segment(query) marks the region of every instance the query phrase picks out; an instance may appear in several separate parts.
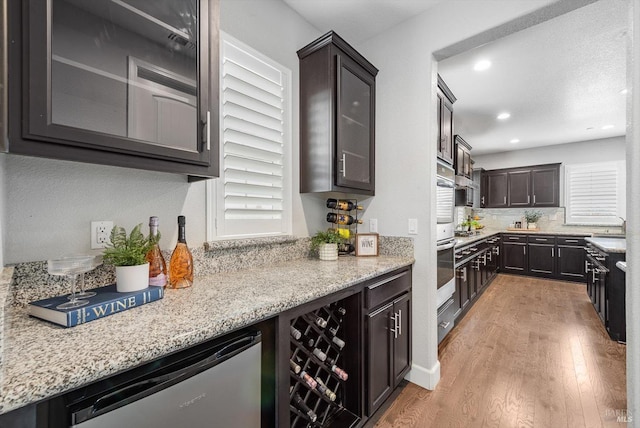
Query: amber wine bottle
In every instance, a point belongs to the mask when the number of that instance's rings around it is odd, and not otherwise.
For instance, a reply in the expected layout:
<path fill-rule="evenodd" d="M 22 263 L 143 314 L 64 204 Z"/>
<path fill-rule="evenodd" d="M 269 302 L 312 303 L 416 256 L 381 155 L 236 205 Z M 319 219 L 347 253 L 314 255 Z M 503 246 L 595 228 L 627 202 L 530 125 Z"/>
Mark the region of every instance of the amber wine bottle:
<path fill-rule="evenodd" d="M 354 218 L 354 217 L 349 215 L 332 213 L 328 213 L 326 218 L 327 222 L 343 225 L 350 225 L 354 223 L 361 224 L 364 222 L 359 219 Z"/>
<path fill-rule="evenodd" d="M 186 221 L 184 216 L 178 216 L 178 240 L 170 260 L 170 271 L 169 284 L 171 288 L 186 288 L 192 286 L 193 282 L 193 260 L 192 255 L 186 243 L 185 230 L 185 225 Z"/>
<path fill-rule="evenodd" d="M 157 286 L 164 287 L 167 283 L 167 271 L 166 264 L 158 243 L 158 241 L 146 255 L 146 259 L 149 263 L 149 286 Z M 149 223 L 150 231 L 150 237 L 155 240 L 159 241 L 158 227 L 159 223 L 158 217 L 152 216 Z"/>
<path fill-rule="evenodd" d="M 351 201 L 347 200 L 338 199 L 334 199 L 330 198 L 331 199 L 327 199 L 326 204 L 327 208 L 335 209 L 340 210 L 346 211 L 357 210 L 363 210 L 362 206 L 357 205 Z"/>

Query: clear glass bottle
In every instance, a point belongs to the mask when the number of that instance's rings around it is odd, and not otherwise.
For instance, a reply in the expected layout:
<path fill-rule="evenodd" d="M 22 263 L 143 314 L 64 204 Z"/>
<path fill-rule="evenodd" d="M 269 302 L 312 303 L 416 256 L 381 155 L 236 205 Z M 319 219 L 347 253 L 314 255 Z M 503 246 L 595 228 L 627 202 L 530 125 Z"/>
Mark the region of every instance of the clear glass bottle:
<path fill-rule="evenodd" d="M 167 284 L 167 272 L 166 263 L 159 246 L 157 242 L 152 249 L 146 254 L 146 259 L 149 263 L 149 286 L 156 286 L 165 287 Z M 159 239 L 158 229 L 159 223 L 158 217 L 152 216 L 149 221 L 150 233 L 150 237 Z"/>
<path fill-rule="evenodd" d="M 178 216 L 178 240 L 170 260 L 170 269 L 169 286 L 174 289 L 181 288 L 186 288 L 193 285 L 193 260 L 192 255 L 186 243 L 185 230 L 185 216 Z"/>

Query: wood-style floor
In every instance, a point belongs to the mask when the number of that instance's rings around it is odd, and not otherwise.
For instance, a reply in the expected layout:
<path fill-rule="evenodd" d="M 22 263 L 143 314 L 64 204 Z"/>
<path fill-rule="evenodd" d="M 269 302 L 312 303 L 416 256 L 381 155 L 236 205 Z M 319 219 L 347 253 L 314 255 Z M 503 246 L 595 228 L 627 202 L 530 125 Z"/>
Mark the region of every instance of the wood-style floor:
<path fill-rule="evenodd" d="M 432 427 L 533 427 L 549 428 L 572 427 L 621 427 L 627 425 L 616 420 L 626 410 L 626 347 L 610 340 L 586 294 L 585 285 L 500 274 L 440 346 L 441 380 L 433 392 L 409 383 L 379 420 L 375 427 L 427 428 Z"/>

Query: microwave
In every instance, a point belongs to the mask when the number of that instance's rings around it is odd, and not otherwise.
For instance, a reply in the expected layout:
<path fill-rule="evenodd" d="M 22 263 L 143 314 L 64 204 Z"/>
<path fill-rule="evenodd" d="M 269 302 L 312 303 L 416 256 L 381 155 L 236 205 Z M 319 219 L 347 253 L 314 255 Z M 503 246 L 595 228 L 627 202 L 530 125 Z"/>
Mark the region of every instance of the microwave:
<path fill-rule="evenodd" d="M 457 187 L 455 191 L 455 206 L 464 206 L 473 207 L 474 192 L 474 188 L 470 186 L 464 186 L 462 187 Z"/>

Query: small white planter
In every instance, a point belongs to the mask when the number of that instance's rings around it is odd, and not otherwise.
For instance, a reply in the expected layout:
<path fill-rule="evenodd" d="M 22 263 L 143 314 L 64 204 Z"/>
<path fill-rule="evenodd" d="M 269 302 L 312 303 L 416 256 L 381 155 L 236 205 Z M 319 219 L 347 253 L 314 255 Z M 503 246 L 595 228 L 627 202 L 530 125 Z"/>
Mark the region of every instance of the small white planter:
<path fill-rule="evenodd" d="M 325 243 L 320 245 L 318 251 L 320 260 L 333 261 L 338 259 L 338 247 L 336 243 Z"/>
<path fill-rule="evenodd" d="M 118 292 L 127 292 L 138 291 L 147 288 L 149 285 L 149 263 L 135 266 L 116 266 L 116 287 Z"/>
<path fill-rule="evenodd" d="M 537 223 L 528 223 L 528 229 L 537 229 Z"/>

